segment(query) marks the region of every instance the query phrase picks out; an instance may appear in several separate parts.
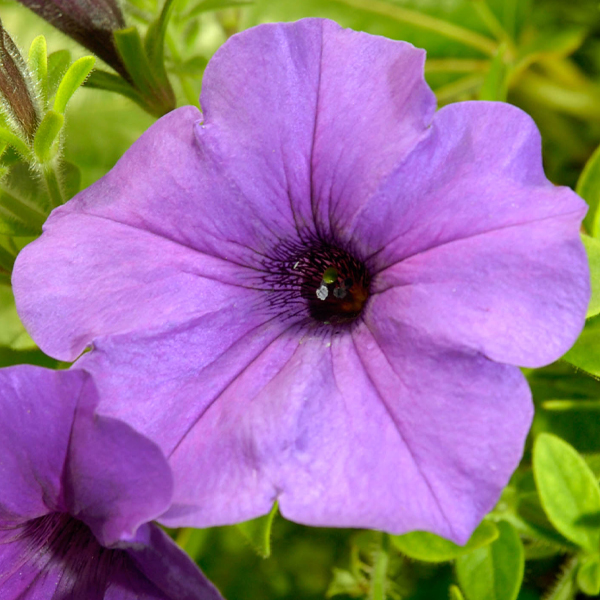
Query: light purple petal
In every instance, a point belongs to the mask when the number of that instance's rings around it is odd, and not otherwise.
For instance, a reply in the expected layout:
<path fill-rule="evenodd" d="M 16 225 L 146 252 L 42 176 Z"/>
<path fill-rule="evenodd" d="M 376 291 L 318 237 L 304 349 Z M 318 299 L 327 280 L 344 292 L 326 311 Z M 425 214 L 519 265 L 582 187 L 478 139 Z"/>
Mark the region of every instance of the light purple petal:
<path fill-rule="evenodd" d="M 363 326 L 352 335 L 331 339 L 307 338 L 262 389 L 256 389 L 253 369 L 248 369 L 222 397 L 210 407 L 170 458 L 176 482 L 174 508 L 163 517 L 166 524 L 184 522 L 214 524 L 239 520 L 239 506 L 253 501 L 255 510 L 277 496 L 283 516 L 310 525 L 376 528 L 398 533 L 424 528 L 464 544 L 483 515 L 491 509 L 519 460 L 532 415 L 530 392 L 518 369 L 492 363 L 481 356 L 433 345 L 409 330 L 397 328 L 372 334 Z M 236 489 L 235 501 L 227 501 L 227 490 Z M 202 482 L 193 473 L 204 474 Z"/>
<path fill-rule="evenodd" d="M 335 205 L 336 224 L 353 214 L 379 182 L 422 136 L 434 108 L 434 98 L 421 76 L 424 53 L 407 44 L 341 29 L 333 22 L 311 19 L 291 24 L 264 25 L 234 37 L 219 50 L 206 71 L 202 101 L 206 116 L 202 125 L 200 112 L 189 106 L 163 117 L 140 138 L 109 174 L 50 215 L 43 236 L 20 253 L 12 277 L 20 317 L 40 347 L 53 356 L 73 361 L 96 336 L 147 329 L 166 322 L 179 323 L 207 312 L 220 303 L 225 294 L 236 294 L 244 304 L 246 287 L 256 287 L 257 269 L 263 269 L 264 255 L 285 241 L 297 241 L 300 231 L 327 233 Z M 347 103 L 344 118 L 339 119 L 339 101 Z M 243 112 L 239 110 L 240 93 L 245 97 Z M 239 287 L 231 291 L 224 283 L 236 283 Z"/>
<path fill-rule="evenodd" d="M 568 188 L 553 186 L 545 177 L 542 166 L 540 134 L 531 118 L 521 110 L 509 104 L 479 101 L 450 104 L 437 112 L 427 135 L 405 160 L 399 161 L 394 172 L 382 180 L 379 188 L 355 215 L 350 227 L 338 230 L 339 237 L 358 245 L 372 272 L 376 273 L 411 256 L 450 242 L 509 227 L 519 236 L 519 226 L 548 219 L 570 217 L 574 224 L 579 223 L 586 212 L 586 204 Z M 574 225 L 567 239 L 574 240 L 578 234 L 578 227 Z"/>
<path fill-rule="evenodd" d="M 83 521 L 90 527 L 101 544 L 107 546 L 119 540 L 132 538 L 139 526 L 157 517 L 170 505 L 172 494 L 172 478 L 170 469 L 160 449 L 151 441 L 141 435 L 123 422 L 94 414 L 95 403 L 83 400 L 79 405 L 76 413 L 64 475 L 65 503 L 69 514 Z"/>
<path fill-rule="evenodd" d="M 100 381 L 102 396 L 111 399 L 98 407 L 131 422 L 166 446 L 175 481 L 173 506 L 160 520 L 169 526 L 188 525 L 202 527 L 239 521 L 267 513 L 276 498 L 285 517 L 312 525 L 371 527 L 398 533 L 423 528 L 464 543 L 484 513 L 491 508 L 520 458 L 532 411 L 529 390 L 518 369 L 493 363 L 480 355 L 430 343 L 417 333 L 392 322 L 390 331 L 370 333 L 363 324 L 350 336 L 305 336 L 283 332 L 275 338 L 258 333 L 211 365 L 214 371 L 200 370 L 196 373 L 165 353 L 167 346 L 175 356 L 186 347 L 190 356 L 196 356 L 194 337 L 188 332 L 163 340 L 125 336 L 105 342 L 84 360 Z M 225 373 L 230 363 L 244 366 L 224 387 L 214 373 Z M 127 397 L 115 403 L 124 380 L 128 382 Z M 137 371 L 154 373 L 151 380 L 132 375 Z M 126 398 L 146 398 L 146 403 L 131 404 Z M 134 362 L 124 367 L 125 356 L 134 357 Z M 220 392 L 207 402 L 208 390 Z M 160 411 L 149 408 L 167 402 Z"/>
<path fill-rule="evenodd" d="M 0 487 L 0 525 L 14 523 L 42 515 L 56 508 L 61 496 L 61 481 L 75 410 L 86 376 L 82 371 L 58 372 L 27 365 L 21 365 L 0 370 L 0 479 L 3 483 Z"/>
<path fill-rule="evenodd" d="M 380 324 L 392 318 L 418 330 L 432 339 L 462 347 L 469 347 L 496 361 L 528 367 L 540 367 L 557 359 L 572 345 L 583 327 L 590 290 L 586 256 L 577 232 L 580 216 L 566 215 L 534 222 L 527 225 L 507 227 L 440 246 L 409 258 L 382 272 L 377 278 L 376 287 L 385 290 L 373 297 L 371 311 Z"/>

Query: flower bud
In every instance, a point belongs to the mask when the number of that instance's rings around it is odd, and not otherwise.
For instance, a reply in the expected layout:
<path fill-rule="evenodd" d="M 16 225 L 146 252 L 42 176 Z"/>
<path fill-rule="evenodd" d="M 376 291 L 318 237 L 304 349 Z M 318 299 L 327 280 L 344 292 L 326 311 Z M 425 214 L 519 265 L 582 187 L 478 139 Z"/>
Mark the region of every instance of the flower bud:
<path fill-rule="evenodd" d="M 26 64 L 18 49 L 0 22 L 0 94 L 2 102 L 2 109 L 14 126 L 30 140 L 33 139 L 39 120 L 37 105 Z"/>
<path fill-rule="evenodd" d="M 113 38 L 113 31 L 125 28 L 126 24 L 122 13 L 115 0 L 18 0 L 23 4 L 52 25 L 94 53 L 114 69 L 126 79 L 131 80 L 116 49 Z"/>

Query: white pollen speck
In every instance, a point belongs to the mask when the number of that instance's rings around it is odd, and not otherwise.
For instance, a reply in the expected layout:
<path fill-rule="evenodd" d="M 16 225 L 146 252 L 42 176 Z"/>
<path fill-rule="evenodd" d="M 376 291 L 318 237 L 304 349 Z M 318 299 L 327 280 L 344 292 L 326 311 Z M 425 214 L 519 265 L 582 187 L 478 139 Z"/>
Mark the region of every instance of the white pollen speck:
<path fill-rule="evenodd" d="M 298 268 L 299 264 L 300 261 L 298 261 L 294 264 L 293 268 L 294 270 Z"/>
<path fill-rule="evenodd" d="M 331 347 L 331 342 L 327 342 L 326 345 L 327 348 Z"/>
<path fill-rule="evenodd" d="M 323 301 L 328 297 L 329 291 L 326 284 L 321 284 L 321 286 L 316 290 L 316 294 L 317 298 Z"/>

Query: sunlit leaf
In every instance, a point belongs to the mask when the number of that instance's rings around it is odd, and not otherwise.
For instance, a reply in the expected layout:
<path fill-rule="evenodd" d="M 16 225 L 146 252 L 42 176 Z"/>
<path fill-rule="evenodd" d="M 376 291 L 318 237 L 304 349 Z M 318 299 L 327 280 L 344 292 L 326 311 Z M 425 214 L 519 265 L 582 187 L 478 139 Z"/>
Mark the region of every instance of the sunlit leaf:
<path fill-rule="evenodd" d="M 270 556 L 271 550 L 270 544 L 272 523 L 278 509 L 276 502 L 269 513 L 258 518 L 243 522 L 236 526 L 248 541 L 257 554 L 263 558 Z"/>
<path fill-rule="evenodd" d="M 549 519 L 557 530 L 574 543 L 589 550 L 596 550 L 600 543 L 600 490 L 597 480 L 584 460 L 574 448 L 556 436 L 549 434 L 541 434 L 536 438 L 533 454 L 533 470 L 542 505 Z"/>
<path fill-rule="evenodd" d="M 456 562 L 456 572 L 460 586 L 467 600 L 515 600 L 520 589 L 524 571 L 524 552 L 522 543 L 516 531 L 509 523 L 503 521 L 498 523 L 499 537 L 491 544 L 475 550 L 458 558 Z"/>
<path fill-rule="evenodd" d="M 426 532 L 413 532 L 398 536 L 394 535 L 390 537 L 392 544 L 404 554 L 414 559 L 432 563 L 451 561 L 464 554 L 493 542 L 499 535 L 496 525 L 488 520 L 484 520 L 476 529 L 467 543 L 463 547 L 434 534 Z"/>

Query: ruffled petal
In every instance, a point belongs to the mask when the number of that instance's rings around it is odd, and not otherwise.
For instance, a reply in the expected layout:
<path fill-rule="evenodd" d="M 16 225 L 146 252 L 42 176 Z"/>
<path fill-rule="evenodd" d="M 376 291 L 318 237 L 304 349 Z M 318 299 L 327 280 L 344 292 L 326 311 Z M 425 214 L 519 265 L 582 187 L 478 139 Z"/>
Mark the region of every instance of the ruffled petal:
<path fill-rule="evenodd" d="M 583 200 L 566 187 L 554 187 L 545 177 L 542 166 L 540 134 L 531 118 L 518 108 L 504 103 L 480 102 L 453 103 L 437 111 L 427 135 L 405 160 L 399 161 L 393 174 L 381 180 L 379 188 L 364 205 L 350 226 L 337 232 L 341 239 L 356 246 L 373 274 L 411 256 L 454 241 L 509 227 L 519 236 L 518 226 L 554 218 L 570 217 L 573 223 L 570 240 L 578 236 L 577 223 L 581 221 L 587 208 Z"/>
<path fill-rule="evenodd" d="M 590 292 L 587 259 L 578 232 L 581 213 L 565 215 L 503 228 L 443 245 L 408 258 L 379 274 L 373 287 L 382 291 L 372 298 L 371 316 L 382 326 L 391 319 L 417 329 L 432 340 L 474 350 L 493 360 L 510 364 L 536 368 L 556 360 L 570 348 L 583 328 Z"/>
<path fill-rule="evenodd" d="M 68 457 L 63 478 L 65 490 L 65 505 L 68 513 L 86 523 L 102 545 L 109 546 L 120 540 L 131 538 L 142 524 L 152 520 L 165 511 L 170 504 L 172 495 L 172 478 L 170 469 L 164 456 L 156 444 L 141 435 L 126 424 L 111 418 L 94 414 L 96 396 L 88 393 L 78 407 L 72 431 Z"/>
<path fill-rule="evenodd" d="M 246 304 L 247 287 L 259 287 L 266 259 L 283 243 L 298 242 L 302 236 L 330 235 L 332 214 L 338 228 L 351 217 L 396 163 L 422 138 L 434 108 L 434 97 L 422 78 L 424 53 L 407 44 L 341 29 L 334 22 L 310 19 L 291 24 L 264 25 L 235 36 L 218 51 L 206 71 L 203 92 L 204 122 L 194 107 L 180 108 L 161 119 L 138 140 L 109 174 L 50 215 L 43 236 L 20 253 L 12 277 L 19 315 L 42 350 L 63 360 L 74 360 L 96 337 L 147 329 L 166 322 L 179 323 L 209 311 L 228 293 Z"/>
<path fill-rule="evenodd" d="M 379 181 L 405 156 L 425 132 L 435 109 L 435 97 L 424 81 L 423 68 L 425 53 L 408 44 L 341 28 L 334 22 L 320 19 L 305 19 L 298 22 L 262 25 L 232 37 L 215 55 L 206 70 L 201 101 L 206 118 L 198 136 L 204 145 L 218 148 L 221 156 L 231 156 L 237 163 L 226 163 L 229 174 L 243 190 L 249 182 L 262 181 L 273 190 L 270 198 L 249 197 L 267 213 L 291 210 L 296 228 L 330 235 L 333 217 L 340 228 L 379 185 Z"/>
<path fill-rule="evenodd" d="M 43 515 L 57 507 L 62 493 L 62 477 L 76 406 L 87 376 L 81 372 L 58 372 L 27 365 L 21 365 L 0 370 L 0 481 L 0 526 L 15 523 Z"/>
<path fill-rule="evenodd" d="M 100 183 L 85 191 L 78 199 L 53 213 L 41 238 L 21 252 L 13 274 L 13 287 L 20 316 L 34 339 L 46 353 L 64 360 L 74 360 L 96 336 L 180 323 L 216 309 L 229 299 L 237 299 L 243 306 L 252 292 L 245 287 L 252 273 L 234 263 L 200 253 L 184 244 L 144 229 L 142 224 L 124 224 L 112 218 L 85 213 L 87 203 L 100 210 L 107 195 L 116 201 L 120 194 L 112 191 L 111 180 L 119 176 L 113 173 Z M 125 181 L 121 194 L 136 193 L 136 188 L 129 189 Z M 163 199 L 182 218 L 184 207 L 175 207 Z M 143 171 L 138 176 L 145 185 L 147 178 Z M 181 131 L 181 124 L 174 123 L 173 132 Z M 167 130 L 157 134 L 158 138 L 167 136 Z M 187 154 L 181 150 L 176 156 Z"/>

